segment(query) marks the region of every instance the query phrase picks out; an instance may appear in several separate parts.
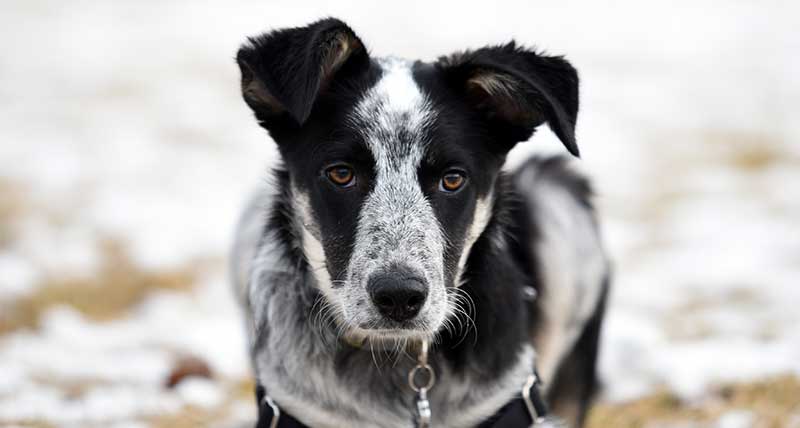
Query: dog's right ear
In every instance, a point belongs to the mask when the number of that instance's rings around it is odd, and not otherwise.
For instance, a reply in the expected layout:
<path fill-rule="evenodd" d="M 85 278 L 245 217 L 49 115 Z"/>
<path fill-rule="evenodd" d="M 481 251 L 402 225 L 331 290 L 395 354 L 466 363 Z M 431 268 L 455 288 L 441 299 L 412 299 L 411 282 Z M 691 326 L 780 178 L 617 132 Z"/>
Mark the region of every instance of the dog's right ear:
<path fill-rule="evenodd" d="M 251 107 L 260 123 L 269 130 L 274 124 L 290 121 L 301 126 L 308 118 L 317 99 L 330 85 L 336 73 L 349 63 L 368 64 L 369 58 L 363 43 L 345 23 L 333 18 L 327 18 L 302 27 L 277 30 L 252 38 L 239 49 L 236 59 L 241 71 L 241 89 L 244 100 Z"/>

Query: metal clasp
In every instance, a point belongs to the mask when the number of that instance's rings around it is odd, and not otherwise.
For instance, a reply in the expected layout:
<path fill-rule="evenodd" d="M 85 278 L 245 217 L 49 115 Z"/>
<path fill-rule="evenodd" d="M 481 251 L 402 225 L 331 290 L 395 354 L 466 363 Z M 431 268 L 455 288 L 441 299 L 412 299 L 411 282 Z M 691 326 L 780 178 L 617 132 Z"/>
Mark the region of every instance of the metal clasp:
<path fill-rule="evenodd" d="M 265 395 L 263 401 L 268 405 L 269 405 L 273 412 L 272 418 L 270 422 L 269 428 L 277 428 L 280 417 L 280 410 L 276 403 L 272 400 L 270 396 Z"/>
<path fill-rule="evenodd" d="M 436 379 L 435 372 L 428 363 L 428 341 L 422 341 L 421 348 L 417 364 L 409 371 L 408 378 L 409 387 L 417 393 L 416 398 L 417 428 L 427 428 L 430 426 L 431 414 L 430 404 L 426 393 L 434 386 Z M 428 377 L 420 379 L 423 374 Z"/>

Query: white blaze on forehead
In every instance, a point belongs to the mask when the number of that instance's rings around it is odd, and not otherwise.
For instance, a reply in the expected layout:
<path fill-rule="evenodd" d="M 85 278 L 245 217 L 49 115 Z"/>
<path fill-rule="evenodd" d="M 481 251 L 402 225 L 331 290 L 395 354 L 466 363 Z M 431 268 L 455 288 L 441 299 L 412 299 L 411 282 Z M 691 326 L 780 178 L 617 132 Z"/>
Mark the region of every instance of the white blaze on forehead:
<path fill-rule="evenodd" d="M 373 89 L 377 95 L 386 97 L 392 109 L 399 111 L 411 111 L 420 107 L 423 102 L 424 97 L 413 78 L 410 62 L 395 58 L 390 58 L 380 61 L 384 73 L 381 79 Z"/>
<path fill-rule="evenodd" d="M 367 144 L 375 156 L 378 163 L 379 173 L 383 162 L 388 161 L 387 157 L 410 156 L 410 160 L 414 167 L 418 166 L 428 140 L 424 134 L 426 126 L 431 122 L 435 115 L 430 102 L 413 79 L 412 63 L 398 58 L 379 59 L 383 74 L 374 87 L 367 91 L 355 109 L 354 118 L 357 125 L 364 134 Z M 398 137 L 402 131 L 406 139 L 402 142 Z"/>

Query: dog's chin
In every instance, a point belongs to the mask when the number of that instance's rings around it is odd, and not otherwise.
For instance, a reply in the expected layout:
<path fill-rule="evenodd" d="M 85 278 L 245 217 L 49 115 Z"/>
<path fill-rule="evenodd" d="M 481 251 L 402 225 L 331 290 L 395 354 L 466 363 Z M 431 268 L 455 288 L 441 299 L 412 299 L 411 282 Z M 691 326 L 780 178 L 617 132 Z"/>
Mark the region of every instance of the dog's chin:
<path fill-rule="evenodd" d="M 373 344 L 384 343 L 395 343 L 398 341 L 407 341 L 411 342 L 427 340 L 432 340 L 439 326 L 429 326 L 430 322 L 426 320 L 417 320 L 400 323 L 386 319 L 381 319 L 371 323 L 363 323 L 359 325 L 351 325 L 346 329 L 348 338 L 356 342 L 363 342 L 368 341 Z"/>
<path fill-rule="evenodd" d="M 359 328 L 354 333 L 370 340 L 395 340 L 399 339 L 420 340 L 429 338 L 431 335 L 429 331 L 418 329 L 388 329 L 384 328 L 376 329 L 365 329 Z"/>
<path fill-rule="evenodd" d="M 343 338 L 352 346 L 374 350 L 392 350 L 409 346 L 414 346 L 423 341 L 431 341 L 434 336 L 427 331 L 416 329 L 374 329 L 354 328 Z"/>

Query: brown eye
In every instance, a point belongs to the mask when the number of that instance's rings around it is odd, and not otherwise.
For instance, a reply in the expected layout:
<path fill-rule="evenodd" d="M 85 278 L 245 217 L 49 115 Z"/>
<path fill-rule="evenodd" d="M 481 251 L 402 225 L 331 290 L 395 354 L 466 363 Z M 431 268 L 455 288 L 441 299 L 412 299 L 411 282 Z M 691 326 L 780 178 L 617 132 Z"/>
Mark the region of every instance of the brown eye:
<path fill-rule="evenodd" d="M 458 171 L 449 171 L 442 177 L 440 185 L 440 190 L 447 192 L 454 192 L 460 189 L 464 184 L 466 180 L 465 176 L 462 172 Z"/>
<path fill-rule="evenodd" d="M 336 165 L 330 168 L 325 172 L 329 180 L 336 185 L 342 187 L 348 187 L 354 184 L 354 173 L 352 168 L 348 166 L 344 165 Z"/>

